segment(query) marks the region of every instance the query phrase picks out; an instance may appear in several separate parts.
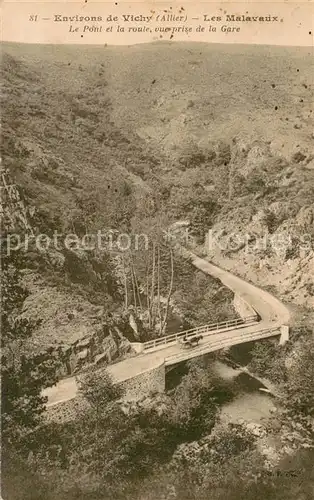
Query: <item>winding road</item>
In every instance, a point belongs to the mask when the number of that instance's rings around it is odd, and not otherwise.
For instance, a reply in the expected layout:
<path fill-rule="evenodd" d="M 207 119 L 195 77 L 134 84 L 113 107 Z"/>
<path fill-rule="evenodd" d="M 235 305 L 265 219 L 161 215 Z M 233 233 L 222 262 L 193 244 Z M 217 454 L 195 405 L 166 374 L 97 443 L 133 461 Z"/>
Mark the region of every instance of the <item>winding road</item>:
<path fill-rule="evenodd" d="M 287 307 L 270 293 L 257 287 L 209 262 L 184 248 L 180 247 L 178 249 L 182 256 L 188 258 L 197 269 L 218 279 L 227 287 L 244 300 L 256 311 L 260 318 L 259 322 L 252 322 L 235 327 L 229 327 L 205 333 L 198 347 L 184 352 L 175 339 L 166 344 L 149 348 L 135 356 L 108 366 L 107 370 L 117 383 L 131 379 L 142 373 L 152 370 L 162 364 L 169 365 L 229 346 L 280 334 L 280 327 L 289 324 L 290 313 Z M 47 407 L 52 406 L 73 399 L 77 395 L 78 389 L 74 376 L 62 380 L 53 387 L 44 390 L 42 394 L 48 397 Z"/>

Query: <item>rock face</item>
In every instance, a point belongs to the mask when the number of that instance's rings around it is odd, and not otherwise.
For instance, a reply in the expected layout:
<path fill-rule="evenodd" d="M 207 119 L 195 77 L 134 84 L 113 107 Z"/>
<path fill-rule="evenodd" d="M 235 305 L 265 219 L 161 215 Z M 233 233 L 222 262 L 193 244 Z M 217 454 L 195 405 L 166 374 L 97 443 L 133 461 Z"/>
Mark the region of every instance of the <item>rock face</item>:
<path fill-rule="evenodd" d="M 226 268 L 262 286 L 272 286 L 283 299 L 296 304 L 312 308 L 314 307 L 314 234 L 313 227 L 314 215 L 313 192 L 314 175 L 310 167 L 313 162 L 312 155 L 308 149 L 298 149 L 290 156 L 285 157 L 272 149 L 274 145 L 255 143 L 241 148 L 241 143 L 239 142 L 233 146 L 234 170 L 235 177 L 241 173 L 245 187 L 234 186 L 232 205 L 227 214 L 220 214 L 212 228 L 214 245 L 206 250 L 210 258 Z"/>
<path fill-rule="evenodd" d="M 278 236 L 277 244 L 274 237 L 272 239 L 273 243 L 269 243 L 274 247 L 264 247 L 262 234 L 254 249 L 254 247 L 241 249 L 237 252 L 230 255 L 218 254 L 212 255 L 212 259 L 227 269 L 238 273 L 245 278 L 250 280 L 263 286 L 271 286 L 275 288 L 284 299 L 310 308 L 314 308 L 314 250 L 297 248 L 290 245 L 286 246 L 283 240 L 288 241 L 289 234 L 276 232 L 274 236 Z"/>

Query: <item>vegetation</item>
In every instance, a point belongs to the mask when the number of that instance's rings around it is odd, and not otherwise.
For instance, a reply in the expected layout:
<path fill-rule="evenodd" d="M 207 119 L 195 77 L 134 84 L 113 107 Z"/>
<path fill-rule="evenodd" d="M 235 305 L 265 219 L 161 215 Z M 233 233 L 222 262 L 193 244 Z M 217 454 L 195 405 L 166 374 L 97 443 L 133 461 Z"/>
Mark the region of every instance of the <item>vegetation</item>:
<path fill-rule="evenodd" d="M 248 366 L 249 370 L 253 373 L 270 380 L 277 384 L 281 384 L 286 380 L 287 372 L 285 365 L 285 352 L 283 348 L 277 344 L 279 342 L 266 340 L 255 344 L 250 354 L 252 358 Z"/>
<path fill-rule="evenodd" d="M 314 413 L 314 397 L 313 393 L 314 373 L 313 367 L 314 351 L 314 345 L 313 336 L 308 339 L 304 339 L 301 341 L 301 345 L 293 362 L 291 367 L 289 368 L 285 385 L 286 401 L 286 406 L 291 419 L 301 421 L 303 426 L 304 426 L 313 438 L 314 435 L 314 431 L 312 422 Z"/>
<path fill-rule="evenodd" d="M 18 456 L 11 454 L 4 470 L 4 484 L 11 489 L 10 474 L 18 475 L 17 487 L 11 498 L 18 499 L 22 477 L 27 476 L 27 482 L 31 485 L 37 484 L 37 489 L 28 494 L 30 499 L 40 498 L 37 493 L 45 488 L 49 498 L 85 498 L 102 499 L 125 498 L 144 499 L 170 498 L 202 499 L 262 498 L 266 494 L 275 499 L 294 498 L 293 494 L 305 494 L 312 491 L 312 450 L 298 452 L 294 458 L 284 459 L 273 469 L 265 468 L 265 458 L 256 450 L 255 437 L 240 424 L 218 427 L 211 433 L 218 416 L 217 412 L 221 403 L 221 384 L 200 362 L 193 362 L 189 373 L 174 391 L 172 397 L 164 396 L 157 406 L 151 399 L 139 405 L 126 405 L 119 402 L 122 392 L 112 392 L 113 387 L 108 377 L 96 377 L 90 374 L 82 388 L 82 392 L 92 405 L 76 416 L 74 421 L 57 425 L 49 424 L 39 428 L 32 434 L 31 442 L 32 456 L 30 464 L 37 474 L 27 472 L 27 465 L 20 463 Z M 51 487 L 55 477 L 59 480 Z M 228 398 L 232 397 L 230 390 Z"/>
<path fill-rule="evenodd" d="M 81 378 L 81 393 L 91 405 L 75 416 L 75 420 L 60 424 L 45 424 L 37 427 L 32 434 L 24 438 L 24 453 L 31 448 L 32 456 L 28 461 L 39 474 L 38 481 L 43 481 L 51 495 L 50 486 L 54 477 L 60 477 L 53 494 L 63 496 L 68 487 L 70 495 L 75 493 L 80 498 L 92 493 L 98 498 L 122 498 L 127 488 L 135 492 L 141 489 L 141 480 L 150 476 L 161 466 L 170 462 L 175 451 L 179 445 L 206 436 L 214 426 L 218 415 L 219 391 L 210 374 L 196 364 L 175 391 L 172 397 L 164 396 L 160 409 L 149 400 L 141 405 L 125 405 L 119 400 L 124 393 L 113 385 L 106 373 L 95 372 Z M 18 460 L 13 452 L 9 456 L 8 475 L 10 472 L 10 465 Z M 227 436 L 215 439 L 215 447 L 222 446 L 222 439 L 228 439 Z M 23 474 L 25 469 L 18 467 L 18 474 Z M 250 446 L 243 440 L 242 447 Z M 7 474 L 4 481 L 9 481 Z M 232 446 L 238 447 L 235 441 Z M 41 473 L 45 480 L 40 479 Z"/>

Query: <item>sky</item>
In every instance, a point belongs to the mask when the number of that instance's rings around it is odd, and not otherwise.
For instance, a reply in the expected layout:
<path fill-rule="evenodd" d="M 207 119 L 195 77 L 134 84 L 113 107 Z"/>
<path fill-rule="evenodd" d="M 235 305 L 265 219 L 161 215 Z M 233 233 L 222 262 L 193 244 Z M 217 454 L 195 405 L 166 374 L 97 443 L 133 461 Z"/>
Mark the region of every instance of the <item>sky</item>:
<path fill-rule="evenodd" d="M 111 2 L 83 0 L 79 2 L 64 0 L 29 2 L 22 0 L 3 0 L 1 7 L 2 13 L 1 40 L 28 43 L 129 45 L 160 40 L 185 41 L 196 41 L 218 43 L 234 43 L 299 46 L 313 46 L 314 36 L 314 4 L 310 1 L 293 2 L 289 0 L 279 2 L 253 1 L 237 3 L 229 1 L 224 3 L 187 1 L 151 2 L 140 0 L 132 3 L 125 1 Z M 227 14 L 238 16 L 270 16 L 278 19 L 271 22 L 252 22 L 227 21 Z M 64 21 L 54 20 L 75 15 L 84 17 L 101 16 L 101 20 L 93 21 L 83 20 Z M 138 19 L 125 21 L 122 15 L 152 16 L 151 21 L 143 22 Z M 180 16 L 175 18 L 171 17 L 166 21 L 161 21 L 161 15 Z M 204 22 L 205 13 L 209 20 Z M 166 33 L 163 28 L 170 28 Z"/>

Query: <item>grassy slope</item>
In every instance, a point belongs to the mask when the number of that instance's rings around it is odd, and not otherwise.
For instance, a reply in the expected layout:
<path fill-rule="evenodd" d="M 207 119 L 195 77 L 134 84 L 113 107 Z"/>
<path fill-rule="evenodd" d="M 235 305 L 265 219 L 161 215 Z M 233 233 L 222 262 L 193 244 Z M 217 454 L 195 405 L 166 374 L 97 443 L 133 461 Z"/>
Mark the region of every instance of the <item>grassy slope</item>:
<path fill-rule="evenodd" d="M 116 124 L 124 130 L 134 130 L 148 136 L 150 131 L 152 140 L 164 137 L 161 145 L 179 144 L 192 135 L 199 139 L 216 138 L 231 138 L 240 131 L 255 139 L 261 137 L 267 140 L 285 141 L 284 152 L 289 150 L 289 142 L 303 141 L 309 146 L 310 132 L 306 127 L 313 105 L 311 90 L 313 64 L 310 48 L 292 48 L 195 44 L 183 43 L 171 44 L 162 43 L 125 47 L 59 47 L 47 46 L 43 49 L 33 46 L 6 45 L 6 50 L 11 54 L 24 60 L 44 76 L 48 89 L 76 92 L 107 82 L 107 93 L 112 101 L 112 116 Z M 295 120 L 303 120 L 303 127 L 297 133 L 294 128 Z M 182 116 L 187 112 L 188 124 L 182 124 Z M 194 100 L 194 106 L 189 108 L 187 103 Z"/>

